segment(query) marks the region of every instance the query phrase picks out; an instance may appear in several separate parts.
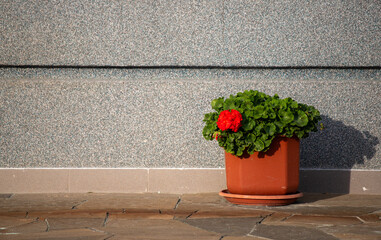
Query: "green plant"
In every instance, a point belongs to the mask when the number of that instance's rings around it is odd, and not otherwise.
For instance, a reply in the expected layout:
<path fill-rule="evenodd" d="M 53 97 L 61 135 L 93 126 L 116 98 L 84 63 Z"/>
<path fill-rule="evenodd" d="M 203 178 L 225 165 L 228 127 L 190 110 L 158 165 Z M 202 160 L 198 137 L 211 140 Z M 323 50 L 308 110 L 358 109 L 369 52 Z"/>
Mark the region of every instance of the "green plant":
<path fill-rule="evenodd" d="M 256 152 L 266 152 L 269 148 L 272 141 L 276 136 L 280 136 L 304 138 L 308 136 L 310 131 L 317 131 L 317 123 L 321 119 L 319 111 L 315 107 L 299 103 L 290 98 L 280 99 L 276 93 L 273 97 L 258 91 L 251 90 L 249 91 L 239 92 L 238 94 L 225 99 L 222 97 L 215 99 L 211 102 L 211 106 L 217 112 L 206 113 L 203 121 L 207 124 L 203 129 L 203 135 L 206 140 L 211 140 L 216 139 L 219 145 L 228 152 L 234 155 L 241 156 L 246 149 L 249 154 Z"/>

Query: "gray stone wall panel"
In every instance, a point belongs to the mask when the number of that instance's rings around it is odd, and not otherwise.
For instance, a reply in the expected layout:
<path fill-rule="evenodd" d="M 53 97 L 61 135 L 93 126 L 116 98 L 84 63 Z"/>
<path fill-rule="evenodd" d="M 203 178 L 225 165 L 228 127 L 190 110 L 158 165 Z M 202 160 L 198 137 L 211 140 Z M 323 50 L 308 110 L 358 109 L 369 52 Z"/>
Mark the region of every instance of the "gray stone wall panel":
<path fill-rule="evenodd" d="M 0 64 L 7 65 L 27 65 L 114 66 L 197 65 L 219 65 L 223 64 L 222 47 L 222 6 L 216 1 L 104 1 L 100 0 L 94 1 L 80 0 L 82 1 L 48 1 L 44 2 L 32 1 L 1 1 L 0 6 L 4 17 L 1 23 L 1 38 L 3 42 L 0 46 Z"/>
<path fill-rule="evenodd" d="M 149 69 L 145 70 L 101 69 L 1 69 L 0 77 L 0 167 L 30 168 L 47 167 L 102 167 L 197 168 L 218 168 L 224 166 L 223 152 L 215 142 L 205 141 L 202 136 L 203 114 L 212 111 L 209 101 L 220 96 L 228 96 L 247 89 L 256 89 L 272 95 L 277 93 L 282 97 L 291 97 L 298 101 L 316 106 L 322 113 L 325 130 L 314 134 L 302 141 L 301 154 L 301 166 L 306 168 L 381 169 L 381 130 L 380 106 L 381 86 L 379 70 L 231 70 Z"/>
<path fill-rule="evenodd" d="M 19 65 L 111 65 L 118 63 L 117 54 L 120 48 L 118 40 L 120 30 L 121 12 L 120 4 L 116 1 L 1 1 L 1 6 L 3 19 L 1 35 L 3 40 L 0 47 L 1 57 L 0 64 Z"/>
<path fill-rule="evenodd" d="M 121 30 L 119 38 L 119 42 L 121 47 L 117 54 L 119 58 L 117 65 L 142 66 L 218 66 L 223 65 L 224 57 L 222 49 L 223 11 L 223 7 L 217 0 L 207 1 L 155 1 L 146 0 L 142 1 L 122 1 L 122 15 Z"/>
<path fill-rule="evenodd" d="M 5 0 L 0 2 L 0 65 L 7 65 L 131 66 L 306 66 L 381 66 L 380 21 L 381 4 L 379 0 L 352 1 L 302 1 L 298 0 L 278 1 L 240 1 L 236 0 L 222 1 L 147 1 L 104 1 L 100 0 L 92 1 L 85 0 L 75 1 L 15 1 Z"/>
<path fill-rule="evenodd" d="M 380 66 L 381 61 L 380 54 L 380 17 L 381 5 L 379 1 L 327 1 L 323 0 L 313 1 L 297 1 L 293 0 L 281 1 L 276 0 L 268 1 L 247 1 L 234 0 L 226 2 L 226 34 L 225 45 L 228 50 L 227 59 L 227 65 L 240 66 Z"/>

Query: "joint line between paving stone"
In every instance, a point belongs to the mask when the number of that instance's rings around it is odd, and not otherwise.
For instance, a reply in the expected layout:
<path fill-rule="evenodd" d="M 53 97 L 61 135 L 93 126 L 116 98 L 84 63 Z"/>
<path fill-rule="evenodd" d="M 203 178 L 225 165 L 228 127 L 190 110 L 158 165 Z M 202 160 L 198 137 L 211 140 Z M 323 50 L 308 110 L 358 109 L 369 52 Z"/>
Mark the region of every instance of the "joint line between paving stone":
<path fill-rule="evenodd" d="M 381 209 L 377 209 L 377 210 L 372 211 L 374 210 L 368 212 L 367 214 L 376 214 L 381 213 Z"/>
<path fill-rule="evenodd" d="M 47 218 L 44 220 L 47 226 L 46 230 L 45 231 L 45 232 L 49 232 L 50 228 L 50 225 Z"/>
<path fill-rule="evenodd" d="M 181 197 L 179 195 L 179 198 L 174 208 L 174 210 L 176 210 L 181 201 Z"/>
<path fill-rule="evenodd" d="M 282 222 L 287 220 L 296 215 L 294 214 L 292 214 L 286 217 L 281 220 Z"/>
<path fill-rule="evenodd" d="M 252 234 L 255 230 L 256 232 L 256 227 L 261 224 L 262 224 L 263 221 L 267 218 L 273 215 L 275 213 L 273 212 L 263 217 L 260 221 L 256 222 L 256 223 L 251 230 L 247 235 L 249 236 L 253 236 Z"/>
<path fill-rule="evenodd" d="M 103 227 L 105 227 L 107 223 L 109 216 L 109 212 L 106 212 L 106 216 L 103 223 Z"/>
<path fill-rule="evenodd" d="M 261 224 L 265 219 L 273 215 L 274 213 L 275 212 L 271 213 L 262 218 L 263 219 L 256 223 L 256 225 L 257 225 Z"/>
<path fill-rule="evenodd" d="M 197 210 L 193 212 L 186 217 L 186 219 L 190 218 L 193 214 L 197 213 L 199 210 Z"/>
<path fill-rule="evenodd" d="M 362 225 L 363 224 L 367 222 L 365 221 L 362 219 L 360 218 L 362 217 L 357 216 L 356 217 L 360 222 L 361 220 Z"/>
<path fill-rule="evenodd" d="M 101 230 L 95 229 L 97 228 L 85 227 L 85 229 L 88 229 L 92 231 L 97 232 L 108 234 L 110 233 Z"/>
<path fill-rule="evenodd" d="M 84 200 L 79 203 L 71 207 L 73 208 L 71 208 L 72 210 L 77 209 L 77 207 L 88 201 L 89 200 Z"/>

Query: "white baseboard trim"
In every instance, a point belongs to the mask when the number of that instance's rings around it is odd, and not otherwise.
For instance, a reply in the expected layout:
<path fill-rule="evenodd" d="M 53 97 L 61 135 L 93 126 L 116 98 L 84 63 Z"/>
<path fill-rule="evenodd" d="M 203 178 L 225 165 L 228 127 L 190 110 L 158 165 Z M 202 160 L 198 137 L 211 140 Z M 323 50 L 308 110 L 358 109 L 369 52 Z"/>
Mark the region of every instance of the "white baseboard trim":
<path fill-rule="evenodd" d="M 0 193 L 84 193 L 88 192 L 111 193 L 173 193 L 177 194 L 188 193 L 193 193 L 216 192 L 226 188 L 225 173 L 225 169 L 211 168 L 23 168 L 0 168 Z M 349 170 L 333 169 L 300 169 L 300 191 L 305 192 L 334 193 L 367 194 L 381 194 L 381 170 L 357 170 L 353 169 Z"/>

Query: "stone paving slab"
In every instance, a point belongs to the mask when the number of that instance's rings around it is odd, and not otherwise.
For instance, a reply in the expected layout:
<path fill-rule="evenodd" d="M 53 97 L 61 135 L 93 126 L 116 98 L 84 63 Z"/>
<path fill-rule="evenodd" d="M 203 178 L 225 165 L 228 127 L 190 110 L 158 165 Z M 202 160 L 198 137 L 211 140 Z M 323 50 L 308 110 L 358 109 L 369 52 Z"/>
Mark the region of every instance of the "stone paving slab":
<path fill-rule="evenodd" d="M 75 239 L 86 240 L 104 240 L 113 236 L 106 233 L 90 230 L 92 229 L 70 229 L 68 230 L 55 230 L 47 232 L 31 233 L 25 234 L 25 233 L 9 235 L 0 235 L 0 239 L 15 240 L 33 240 L 46 239 L 71 240 Z"/>
<path fill-rule="evenodd" d="M 362 194 L 364 195 L 336 194 L 307 194 L 297 202 L 303 203 L 307 203 L 308 205 L 327 206 L 331 206 L 331 207 L 335 206 L 358 207 L 365 207 L 363 206 L 370 207 L 381 208 L 381 195 L 368 195 Z M 294 207 L 291 204 L 290 207 Z"/>
<path fill-rule="evenodd" d="M 9 235 L 10 234 L 25 234 L 38 233 L 42 233 L 47 231 L 48 227 L 45 221 L 36 219 L 38 220 L 25 224 L 13 226 L 8 227 L 1 230 L 0 231 L 1 234 Z"/>
<path fill-rule="evenodd" d="M 280 226 L 262 225 L 258 225 L 249 235 L 255 236 L 269 238 L 267 239 L 286 240 L 294 239 L 301 240 L 337 240 L 337 238 L 330 235 L 318 229 L 304 227 L 296 226 Z"/>
<path fill-rule="evenodd" d="M 9 228 L 9 227 L 22 225 L 34 222 L 36 220 L 34 219 L 19 218 L 4 216 L 0 216 L 0 230 L 5 228 Z"/>
<path fill-rule="evenodd" d="M 195 219 L 214 218 L 233 218 L 252 217 L 263 218 L 263 217 L 268 215 L 272 213 L 271 212 L 265 211 L 244 211 L 240 210 L 236 211 L 227 209 L 226 210 L 222 209 L 209 209 L 207 210 L 200 210 L 192 212 L 189 215 L 185 216 L 186 215 L 179 216 L 177 213 L 175 217 L 177 219 L 183 219 L 181 218 L 190 219 Z"/>
<path fill-rule="evenodd" d="M 285 221 L 291 217 L 295 215 L 291 213 L 277 212 L 273 212 L 273 213 L 264 219 L 263 219 L 262 223 L 264 224 L 268 224 L 277 223 L 277 224 L 281 223 Z"/>
<path fill-rule="evenodd" d="M 281 208 L 277 208 L 276 211 L 295 214 L 312 215 L 338 216 L 351 216 L 366 215 L 380 208 L 375 207 L 365 207 L 367 206 L 359 207 L 336 206 L 293 206 L 295 207 Z"/>
<path fill-rule="evenodd" d="M 71 218 L 84 218 L 88 219 L 99 218 L 104 218 L 106 214 L 105 210 L 102 209 L 100 210 L 87 211 L 83 210 L 75 210 L 69 209 L 71 210 L 51 211 L 28 211 L 26 217 L 29 218 L 51 219 L 58 218 L 62 219 Z M 9 214 L 17 215 L 21 215 L 23 213 L 14 212 Z"/>
<path fill-rule="evenodd" d="M 374 211 L 374 212 L 367 214 L 359 216 L 359 219 L 364 222 L 380 222 L 381 220 L 381 211 Z"/>
<path fill-rule="evenodd" d="M 185 219 L 181 221 L 192 226 L 212 232 L 220 233 L 223 236 L 229 235 L 238 236 L 244 236 L 248 235 L 256 224 L 262 220 L 262 218 L 258 217 L 257 218 L 253 217 L 247 218 L 214 218 L 192 219 Z"/>
<path fill-rule="evenodd" d="M 277 212 L 283 212 L 293 214 L 312 215 L 343 216 L 353 216 L 366 215 L 376 211 L 381 208 L 381 197 L 378 195 L 354 195 L 332 194 L 305 194 L 302 198 L 298 199 L 296 203 L 287 206 L 273 207 L 267 207 L 266 209 L 270 211 L 273 210 Z M 241 206 L 242 208 L 253 209 L 264 209 L 261 207 Z"/>
<path fill-rule="evenodd" d="M 226 240 L 266 240 L 266 238 L 259 237 L 247 236 L 242 237 L 234 236 L 224 236 L 223 239 Z"/>
<path fill-rule="evenodd" d="M 355 217 L 343 217 L 321 216 L 310 216 L 298 215 L 294 215 L 281 222 L 288 224 L 289 225 L 324 225 L 322 226 L 329 225 L 351 225 L 362 224 L 362 221 Z"/>
<path fill-rule="evenodd" d="M 182 195 L 180 203 L 176 209 L 175 214 L 175 218 L 181 219 L 184 218 L 188 219 L 203 218 L 220 218 L 227 217 L 225 218 L 238 217 L 238 218 L 245 217 L 260 217 L 268 215 L 272 211 L 270 210 L 254 208 L 240 208 L 227 202 L 225 199 L 214 193 L 212 194 L 204 194 L 200 195 L 196 194 L 186 194 Z"/>
<path fill-rule="evenodd" d="M 44 211 L 53 210 L 53 211 L 65 209 L 70 209 L 74 208 L 84 200 L 84 194 L 15 194 L 8 198 L 0 198 L 0 212 L 25 211 Z"/>
<path fill-rule="evenodd" d="M 45 220 L 49 227 L 49 231 L 52 230 L 56 230 L 75 229 L 97 228 L 104 226 L 104 219 L 90 218 L 55 218 L 51 219 L 45 219 Z"/>
<path fill-rule="evenodd" d="M 109 219 L 173 219 L 174 217 L 174 210 L 172 211 L 159 210 L 141 209 L 130 209 L 120 212 L 109 212 Z"/>
<path fill-rule="evenodd" d="M 293 239 L 297 240 L 302 239 L 381 239 L 381 197 L 376 195 L 353 195 L 307 194 L 293 205 L 277 207 L 249 206 L 240 206 L 231 204 L 216 193 L 204 194 L 110 194 L 89 193 L 85 194 L 12 194 L 7 198 L 0 198 L 0 239 L 111 239 L 209 239 L 214 240 Z"/>
<path fill-rule="evenodd" d="M 0 194 L 0 199 L 2 199 L 3 197 L 3 199 L 12 197 L 12 194 Z"/>
<path fill-rule="evenodd" d="M 320 229 L 340 239 L 362 239 L 369 240 L 367 239 L 377 240 L 381 239 L 381 225 L 379 224 L 365 224 L 361 225 L 357 225 L 349 227 L 345 226 L 323 227 Z"/>
<path fill-rule="evenodd" d="M 118 210 L 127 209 L 125 210 L 138 209 L 171 210 L 175 208 L 180 196 L 172 194 L 156 194 L 152 193 L 130 194 L 100 194 L 92 193 L 83 196 L 84 202 L 76 207 L 82 210 L 101 209 L 99 208 L 112 210 L 113 209 L 120 209 Z"/>
<path fill-rule="evenodd" d="M 116 221 L 111 220 L 102 230 L 107 232 L 111 232 L 115 235 L 115 239 L 164 239 L 162 240 L 171 239 L 219 239 L 221 235 L 220 234 L 193 227 L 193 226 L 174 220 L 146 219 L 133 220 L 129 219 L 120 219 Z"/>

